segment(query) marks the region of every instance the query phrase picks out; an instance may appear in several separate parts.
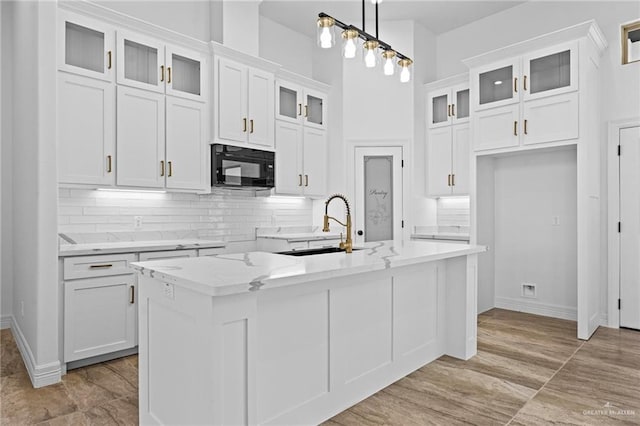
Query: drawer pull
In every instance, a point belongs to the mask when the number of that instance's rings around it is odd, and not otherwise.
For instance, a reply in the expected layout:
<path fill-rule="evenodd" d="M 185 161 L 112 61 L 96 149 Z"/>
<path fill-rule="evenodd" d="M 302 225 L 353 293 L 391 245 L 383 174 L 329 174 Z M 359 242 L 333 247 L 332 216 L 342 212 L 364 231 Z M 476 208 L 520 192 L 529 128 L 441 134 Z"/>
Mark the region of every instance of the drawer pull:
<path fill-rule="evenodd" d="M 89 269 L 105 269 L 113 267 L 113 264 L 98 264 L 94 265 L 90 265 Z"/>
<path fill-rule="evenodd" d="M 517 130 L 518 122 L 516 121 L 514 121 L 513 132 L 514 136 L 518 136 Z"/>
<path fill-rule="evenodd" d="M 129 297 L 129 302 L 130 304 L 134 304 L 135 302 L 135 288 L 132 284 L 132 286 L 130 286 Z"/>

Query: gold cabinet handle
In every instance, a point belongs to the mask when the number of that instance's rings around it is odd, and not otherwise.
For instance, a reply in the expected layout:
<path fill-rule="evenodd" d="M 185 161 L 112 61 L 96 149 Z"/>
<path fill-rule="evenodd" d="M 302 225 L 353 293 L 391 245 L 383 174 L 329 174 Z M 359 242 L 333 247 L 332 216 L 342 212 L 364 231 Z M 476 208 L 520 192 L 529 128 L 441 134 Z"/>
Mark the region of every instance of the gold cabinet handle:
<path fill-rule="evenodd" d="M 172 177 L 172 162 L 170 161 L 168 161 L 168 177 Z"/>
<path fill-rule="evenodd" d="M 302 174 L 299 174 L 299 186 L 302 186 Z"/>
<path fill-rule="evenodd" d="M 452 117 L 455 117 L 455 104 L 452 104 L 451 107 L 451 113 Z"/>
<path fill-rule="evenodd" d="M 164 81 L 165 73 L 165 69 L 164 65 L 161 65 L 160 68 L 160 81 L 162 82 Z"/>
<path fill-rule="evenodd" d="M 518 80 L 516 76 L 514 79 L 514 93 L 517 93 L 518 92 L 517 85 L 517 80 Z"/>
<path fill-rule="evenodd" d="M 517 119 L 515 122 L 514 120 L 513 132 L 514 136 L 518 136 L 517 129 L 518 123 Z"/>
<path fill-rule="evenodd" d="M 523 78 L 523 90 L 527 91 L 527 77 L 526 74 Z"/>
<path fill-rule="evenodd" d="M 298 105 L 298 114 L 299 116 L 302 115 L 302 105 L 300 102 Z"/>
<path fill-rule="evenodd" d="M 250 119 L 250 133 L 254 133 L 254 120 L 252 119 Z"/>
<path fill-rule="evenodd" d="M 170 84 L 172 79 L 171 67 L 167 67 L 167 83 Z"/>
<path fill-rule="evenodd" d="M 107 157 L 107 172 L 110 173 L 112 172 L 112 157 L 113 156 L 109 155 Z"/>
<path fill-rule="evenodd" d="M 165 164 L 163 160 L 161 160 L 160 163 L 160 176 L 164 176 L 165 174 Z"/>
<path fill-rule="evenodd" d="M 243 132 L 246 132 L 247 130 L 247 118 L 243 118 Z"/>
<path fill-rule="evenodd" d="M 129 290 L 129 302 L 130 304 L 134 304 L 135 302 L 135 287 L 132 285 L 131 285 Z"/>
<path fill-rule="evenodd" d="M 451 186 L 451 174 L 448 174 L 447 186 Z"/>
<path fill-rule="evenodd" d="M 111 69 L 112 67 L 112 51 L 108 51 L 107 54 L 108 62 L 107 69 Z"/>
<path fill-rule="evenodd" d="M 528 121 L 526 118 L 524 121 L 524 134 L 526 135 L 528 134 L 527 125 Z"/>
<path fill-rule="evenodd" d="M 447 105 L 448 110 L 447 113 L 448 117 L 451 117 L 451 105 Z"/>
<path fill-rule="evenodd" d="M 308 117 L 308 105 L 305 105 L 304 108 L 304 117 Z"/>
<path fill-rule="evenodd" d="M 89 268 L 92 269 L 105 269 L 113 267 L 113 264 L 97 264 L 95 265 L 90 265 Z"/>
<path fill-rule="evenodd" d="M 451 186 L 455 186 L 455 174 L 451 174 Z"/>
<path fill-rule="evenodd" d="M 308 187 L 309 185 L 309 179 L 308 175 L 305 174 L 305 187 Z"/>

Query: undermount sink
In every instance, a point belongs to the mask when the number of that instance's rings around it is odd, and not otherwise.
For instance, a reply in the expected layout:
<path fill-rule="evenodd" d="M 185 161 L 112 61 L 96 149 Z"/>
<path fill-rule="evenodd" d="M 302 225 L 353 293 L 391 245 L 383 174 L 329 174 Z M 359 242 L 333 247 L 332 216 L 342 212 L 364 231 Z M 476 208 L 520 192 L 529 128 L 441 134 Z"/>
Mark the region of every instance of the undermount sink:
<path fill-rule="evenodd" d="M 294 256 L 305 256 L 323 254 L 334 253 L 338 253 L 345 252 L 345 250 L 338 247 L 324 247 L 322 248 L 317 248 L 287 251 L 276 253 L 279 254 Z M 355 248 L 351 250 L 356 251 L 361 249 Z"/>

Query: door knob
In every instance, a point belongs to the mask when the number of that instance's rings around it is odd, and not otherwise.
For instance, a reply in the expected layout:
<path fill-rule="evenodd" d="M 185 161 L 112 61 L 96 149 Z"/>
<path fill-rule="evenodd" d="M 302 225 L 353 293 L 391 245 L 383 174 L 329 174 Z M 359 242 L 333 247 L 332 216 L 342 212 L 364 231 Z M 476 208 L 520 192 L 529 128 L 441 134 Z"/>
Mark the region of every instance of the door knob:
<path fill-rule="evenodd" d="M 358 230 L 357 233 L 358 236 L 362 236 L 363 235 L 363 231 L 362 230 Z"/>

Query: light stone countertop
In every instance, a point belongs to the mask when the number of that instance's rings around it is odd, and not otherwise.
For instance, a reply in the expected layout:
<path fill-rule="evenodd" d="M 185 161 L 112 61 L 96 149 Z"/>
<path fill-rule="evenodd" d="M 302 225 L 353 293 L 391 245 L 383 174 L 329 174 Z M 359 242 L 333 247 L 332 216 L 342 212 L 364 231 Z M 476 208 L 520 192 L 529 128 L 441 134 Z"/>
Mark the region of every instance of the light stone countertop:
<path fill-rule="evenodd" d="M 201 249 L 206 248 L 220 248 L 225 247 L 225 242 L 214 240 L 192 239 L 179 239 L 177 240 L 164 240 L 130 241 L 105 242 L 93 243 L 65 244 L 60 246 L 58 255 L 61 257 L 73 256 L 106 254 L 171 250 Z"/>
<path fill-rule="evenodd" d="M 300 233 L 282 233 L 266 234 L 258 235 L 257 238 L 285 240 L 289 242 L 314 241 L 325 240 L 335 240 L 340 239 L 340 233 L 309 232 L 309 233 L 302 232 Z"/>
<path fill-rule="evenodd" d="M 364 244 L 362 250 L 355 251 L 351 254 L 336 253 L 299 257 L 262 252 L 253 252 L 184 259 L 172 259 L 131 263 L 132 267 L 141 274 L 212 296 L 223 296 L 294 285 L 317 280 L 326 279 L 422 263 L 483 252 L 486 247 L 452 243 L 417 241 L 384 241 Z"/>
<path fill-rule="evenodd" d="M 446 240 L 465 241 L 469 241 L 470 237 L 471 236 L 467 233 L 443 232 L 434 232 L 430 233 L 416 233 L 411 235 L 411 238 L 416 239 L 425 239 Z"/>

